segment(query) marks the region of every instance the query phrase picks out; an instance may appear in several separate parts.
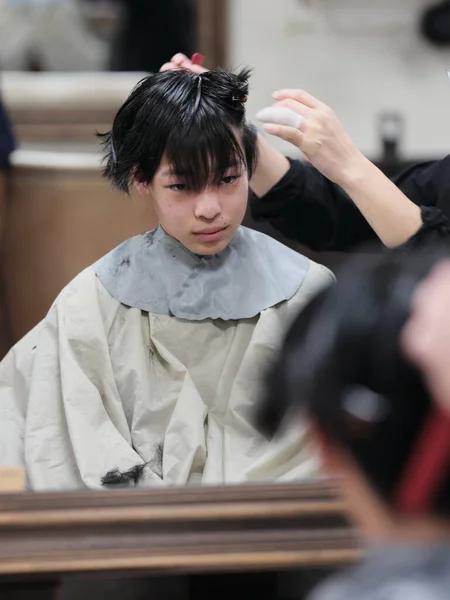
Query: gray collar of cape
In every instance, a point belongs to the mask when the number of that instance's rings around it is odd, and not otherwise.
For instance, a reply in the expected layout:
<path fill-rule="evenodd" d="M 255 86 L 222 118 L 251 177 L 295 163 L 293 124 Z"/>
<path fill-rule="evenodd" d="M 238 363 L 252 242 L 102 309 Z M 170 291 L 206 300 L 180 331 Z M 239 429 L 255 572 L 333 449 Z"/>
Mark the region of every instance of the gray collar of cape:
<path fill-rule="evenodd" d="M 151 231 L 129 239 L 95 263 L 92 267 L 100 281 L 112 297 L 125 305 L 156 314 L 168 315 L 187 320 L 221 319 L 232 320 L 251 318 L 268 308 L 293 297 L 303 284 L 310 260 L 268 236 L 240 226 L 229 245 L 221 253 L 210 256 L 199 256 L 193 253 L 159 227 Z"/>

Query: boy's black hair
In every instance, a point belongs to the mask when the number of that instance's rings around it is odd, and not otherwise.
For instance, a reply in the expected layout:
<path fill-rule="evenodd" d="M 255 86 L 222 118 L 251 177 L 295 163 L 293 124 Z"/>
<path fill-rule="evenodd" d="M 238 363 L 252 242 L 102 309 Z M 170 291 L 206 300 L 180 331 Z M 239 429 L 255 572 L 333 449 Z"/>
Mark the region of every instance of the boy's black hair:
<path fill-rule="evenodd" d="M 380 257 L 360 257 L 349 261 L 339 274 L 337 285 L 320 292 L 297 317 L 287 333 L 279 355 L 269 374 L 267 393 L 258 414 L 259 427 L 269 435 L 275 432 L 286 415 L 293 409 L 304 408 L 329 440 L 348 450 L 378 493 L 390 502 L 415 441 L 434 405 L 420 372 L 405 356 L 400 345 L 400 334 L 410 314 L 412 297 L 418 285 L 440 258 L 449 257 L 449 252 L 445 250 L 405 256 L 395 253 Z M 447 474 L 447 481 L 435 502 L 436 511 L 450 516 L 450 478 Z M 357 406 L 363 407 L 372 404 L 373 419 L 361 418 Z"/>
<path fill-rule="evenodd" d="M 131 180 L 150 184 L 164 154 L 190 190 L 200 191 L 208 185 L 220 183 L 227 169 L 236 163 L 245 165 L 251 176 L 256 160 L 256 135 L 245 123 L 245 102 L 247 98 L 249 70 L 245 69 L 237 74 L 218 69 L 199 75 L 183 70 L 171 70 L 150 75 L 139 82 L 118 112 L 110 132 L 98 135 L 103 139 L 105 175 L 117 189 L 128 194 Z"/>

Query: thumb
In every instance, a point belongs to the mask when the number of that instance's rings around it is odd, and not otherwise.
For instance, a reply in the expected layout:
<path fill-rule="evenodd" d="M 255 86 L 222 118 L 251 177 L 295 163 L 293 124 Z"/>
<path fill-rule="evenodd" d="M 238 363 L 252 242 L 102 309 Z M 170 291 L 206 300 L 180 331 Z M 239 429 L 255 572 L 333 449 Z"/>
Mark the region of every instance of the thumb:
<path fill-rule="evenodd" d="M 170 70 L 179 69 L 178 65 L 172 62 L 168 62 L 164 64 L 163 64 L 160 69 L 160 72 L 165 72 L 163 71 Z"/>
<path fill-rule="evenodd" d="M 264 131 L 270 134 L 278 137 L 292 144 L 298 148 L 300 148 L 302 143 L 303 137 L 303 133 L 299 130 L 292 127 L 272 124 L 268 124 L 264 126 Z"/>

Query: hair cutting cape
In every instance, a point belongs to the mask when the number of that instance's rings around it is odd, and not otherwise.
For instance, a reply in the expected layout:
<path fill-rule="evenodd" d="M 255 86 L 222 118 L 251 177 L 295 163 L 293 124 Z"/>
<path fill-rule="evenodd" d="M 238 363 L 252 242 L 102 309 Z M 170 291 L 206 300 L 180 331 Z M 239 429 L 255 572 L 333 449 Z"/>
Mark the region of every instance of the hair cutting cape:
<path fill-rule="evenodd" d="M 270 442 L 253 429 L 253 407 L 258 398 L 261 371 L 274 354 L 286 324 L 317 291 L 334 279 L 327 269 L 290 250 L 266 236 L 241 228 L 223 254 L 207 258 L 195 256 L 159 229 L 131 239 L 76 277 L 59 295 L 45 319 L 12 349 L 0 365 L 0 465 L 26 464 L 29 487 L 35 490 L 99 488 L 106 473 L 122 474 L 137 467 L 141 473 L 140 485 L 216 484 L 271 480 L 290 480 L 310 475 L 317 469 L 317 459 L 298 422 Z"/>

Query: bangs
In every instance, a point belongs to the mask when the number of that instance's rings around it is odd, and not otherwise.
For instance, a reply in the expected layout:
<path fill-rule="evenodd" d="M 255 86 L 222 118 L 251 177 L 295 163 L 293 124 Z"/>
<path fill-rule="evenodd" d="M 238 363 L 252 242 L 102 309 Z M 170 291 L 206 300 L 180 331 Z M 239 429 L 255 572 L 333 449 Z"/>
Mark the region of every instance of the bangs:
<path fill-rule="evenodd" d="M 230 167 L 248 168 L 245 147 L 245 132 L 239 132 L 223 121 L 218 119 L 214 122 L 208 122 L 210 119 L 202 119 L 203 122 L 180 128 L 175 127 L 170 134 L 164 153 L 169 162 L 174 175 L 182 177 L 184 182 L 192 191 L 199 192 L 209 186 L 219 185 L 221 181 Z M 241 141 L 237 136 L 242 137 Z"/>
<path fill-rule="evenodd" d="M 182 70 L 167 71 L 145 77 L 134 89 L 115 117 L 112 130 L 101 135 L 103 147 L 104 176 L 111 180 L 116 189 L 128 193 L 133 182 L 151 183 L 163 159 L 167 159 L 174 174 L 183 178 L 183 182 L 189 189 L 198 192 L 209 186 L 219 184 L 230 167 L 247 170 L 250 178 L 257 160 L 257 134 L 245 124 L 245 102 L 247 98 L 249 70 L 244 69 L 236 75 L 219 69 L 199 76 Z"/>

